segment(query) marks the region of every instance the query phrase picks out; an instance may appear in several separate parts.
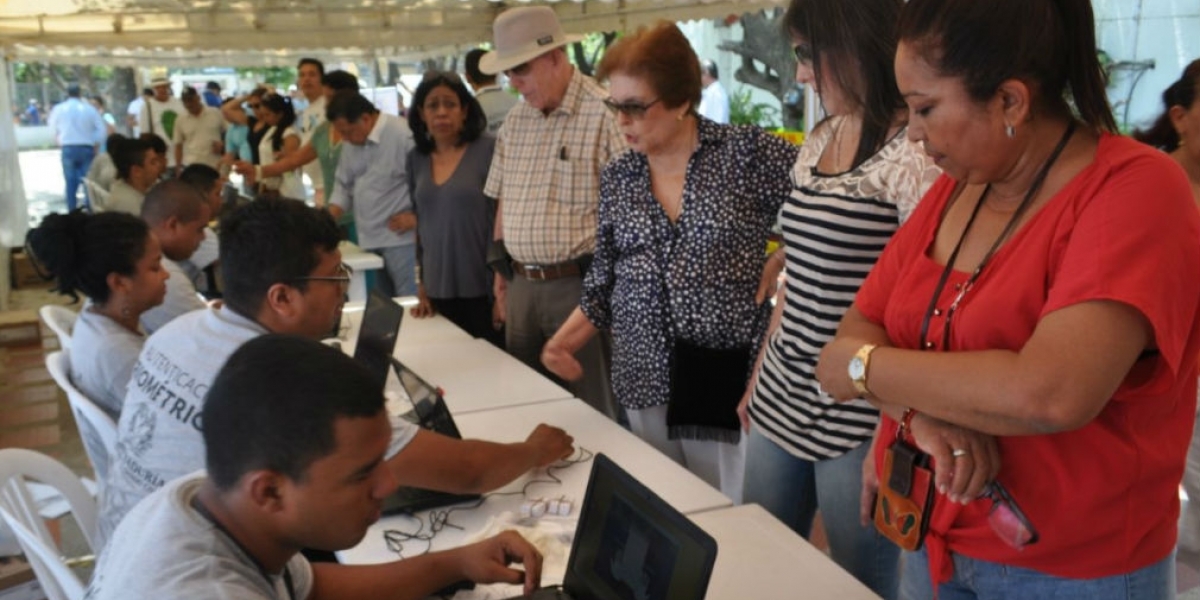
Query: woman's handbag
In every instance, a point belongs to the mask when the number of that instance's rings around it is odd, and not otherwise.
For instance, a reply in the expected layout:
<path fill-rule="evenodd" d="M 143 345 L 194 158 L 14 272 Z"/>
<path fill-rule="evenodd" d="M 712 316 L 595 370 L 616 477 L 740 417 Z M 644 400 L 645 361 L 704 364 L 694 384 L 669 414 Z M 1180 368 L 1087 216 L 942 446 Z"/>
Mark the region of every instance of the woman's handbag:
<path fill-rule="evenodd" d="M 904 441 L 902 429 L 893 444 L 885 450 L 883 467 L 874 510 L 874 525 L 879 532 L 904 550 L 913 551 L 920 549 L 928 529 L 935 496 L 933 471 L 929 468 L 929 456 Z"/>

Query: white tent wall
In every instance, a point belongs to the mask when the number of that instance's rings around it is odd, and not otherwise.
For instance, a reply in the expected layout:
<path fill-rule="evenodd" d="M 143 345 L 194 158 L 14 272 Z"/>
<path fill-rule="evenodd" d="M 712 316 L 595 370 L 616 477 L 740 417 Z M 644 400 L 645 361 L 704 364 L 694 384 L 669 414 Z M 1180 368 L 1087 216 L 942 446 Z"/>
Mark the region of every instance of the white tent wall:
<path fill-rule="evenodd" d="M 2 59 L 0 63 L 3 67 L 0 76 L 0 115 L 5 116 L 0 121 L 0 247 L 14 247 L 23 245 L 28 223 L 27 205 L 19 161 L 15 127 L 12 117 L 11 93 L 10 86 L 12 81 L 10 60 Z"/>

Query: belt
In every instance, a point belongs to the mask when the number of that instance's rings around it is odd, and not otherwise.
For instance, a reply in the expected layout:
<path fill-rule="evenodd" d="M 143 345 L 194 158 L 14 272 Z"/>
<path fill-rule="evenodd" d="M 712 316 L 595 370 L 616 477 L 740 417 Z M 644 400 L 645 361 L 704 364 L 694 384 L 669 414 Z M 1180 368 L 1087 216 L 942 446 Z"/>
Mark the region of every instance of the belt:
<path fill-rule="evenodd" d="M 582 272 L 579 263 L 574 260 L 548 265 L 542 265 L 523 263 L 514 260 L 512 263 L 513 271 L 531 280 L 553 280 L 566 277 L 579 276 Z"/>

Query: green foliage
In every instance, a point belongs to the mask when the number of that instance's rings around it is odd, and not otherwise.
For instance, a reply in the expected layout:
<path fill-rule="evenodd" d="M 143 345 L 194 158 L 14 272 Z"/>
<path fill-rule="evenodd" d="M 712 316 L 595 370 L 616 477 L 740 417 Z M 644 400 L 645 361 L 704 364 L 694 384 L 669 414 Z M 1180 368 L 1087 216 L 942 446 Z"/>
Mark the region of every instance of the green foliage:
<path fill-rule="evenodd" d="M 742 87 L 730 95 L 730 123 L 737 125 L 748 124 L 770 129 L 778 127 L 779 109 L 769 104 L 753 101 L 750 90 Z"/>
<path fill-rule="evenodd" d="M 268 83 L 280 88 L 284 89 L 296 81 L 296 70 L 291 67 L 257 67 L 253 68 L 236 68 L 237 75 L 241 79 L 249 79 L 259 83 Z"/>

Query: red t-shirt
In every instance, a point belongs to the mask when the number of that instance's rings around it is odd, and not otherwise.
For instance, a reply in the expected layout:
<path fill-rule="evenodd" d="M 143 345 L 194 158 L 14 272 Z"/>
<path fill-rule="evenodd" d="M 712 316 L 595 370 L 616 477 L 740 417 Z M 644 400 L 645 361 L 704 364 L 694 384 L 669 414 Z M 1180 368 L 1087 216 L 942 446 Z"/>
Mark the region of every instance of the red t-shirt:
<path fill-rule="evenodd" d="M 986 523 L 991 501 L 981 499 L 965 507 L 937 498 L 929 539 L 931 569 L 939 582 L 952 572 L 943 550 L 988 561 L 1028 568 L 1062 577 L 1093 578 L 1129 572 L 1161 560 L 1174 548 L 1179 507 L 1178 491 L 1195 414 L 1200 296 L 1200 218 L 1184 174 L 1166 155 L 1126 138 L 1103 134 L 1094 160 L 1001 247 L 957 309 L 951 327 L 950 351 L 997 349 L 1020 351 L 1042 317 L 1055 310 L 1090 300 L 1116 300 L 1138 309 L 1151 324 L 1158 353 L 1142 359 L 1134 370 L 1150 373 L 1140 386 L 1126 380 L 1094 421 L 1077 430 L 1047 435 L 1000 437 L 1002 464 L 998 477 L 1040 534 L 1040 540 L 1019 552 L 1002 542 Z M 945 175 L 934 184 L 909 221 L 895 235 L 856 297 L 856 306 L 870 320 L 883 326 L 896 347 L 917 349 L 921 322 L 943 267 L 928 257 L 941 215 L 957 184 Z M 927 339 L 941 345 L 946 310 L 969 273 L 953 272 L 937 304 L 944 315 L 932 318 Z M 882 451 L 895 438 L 896 422 L 885 418 L 876 463 L 882 465 Z"/>

